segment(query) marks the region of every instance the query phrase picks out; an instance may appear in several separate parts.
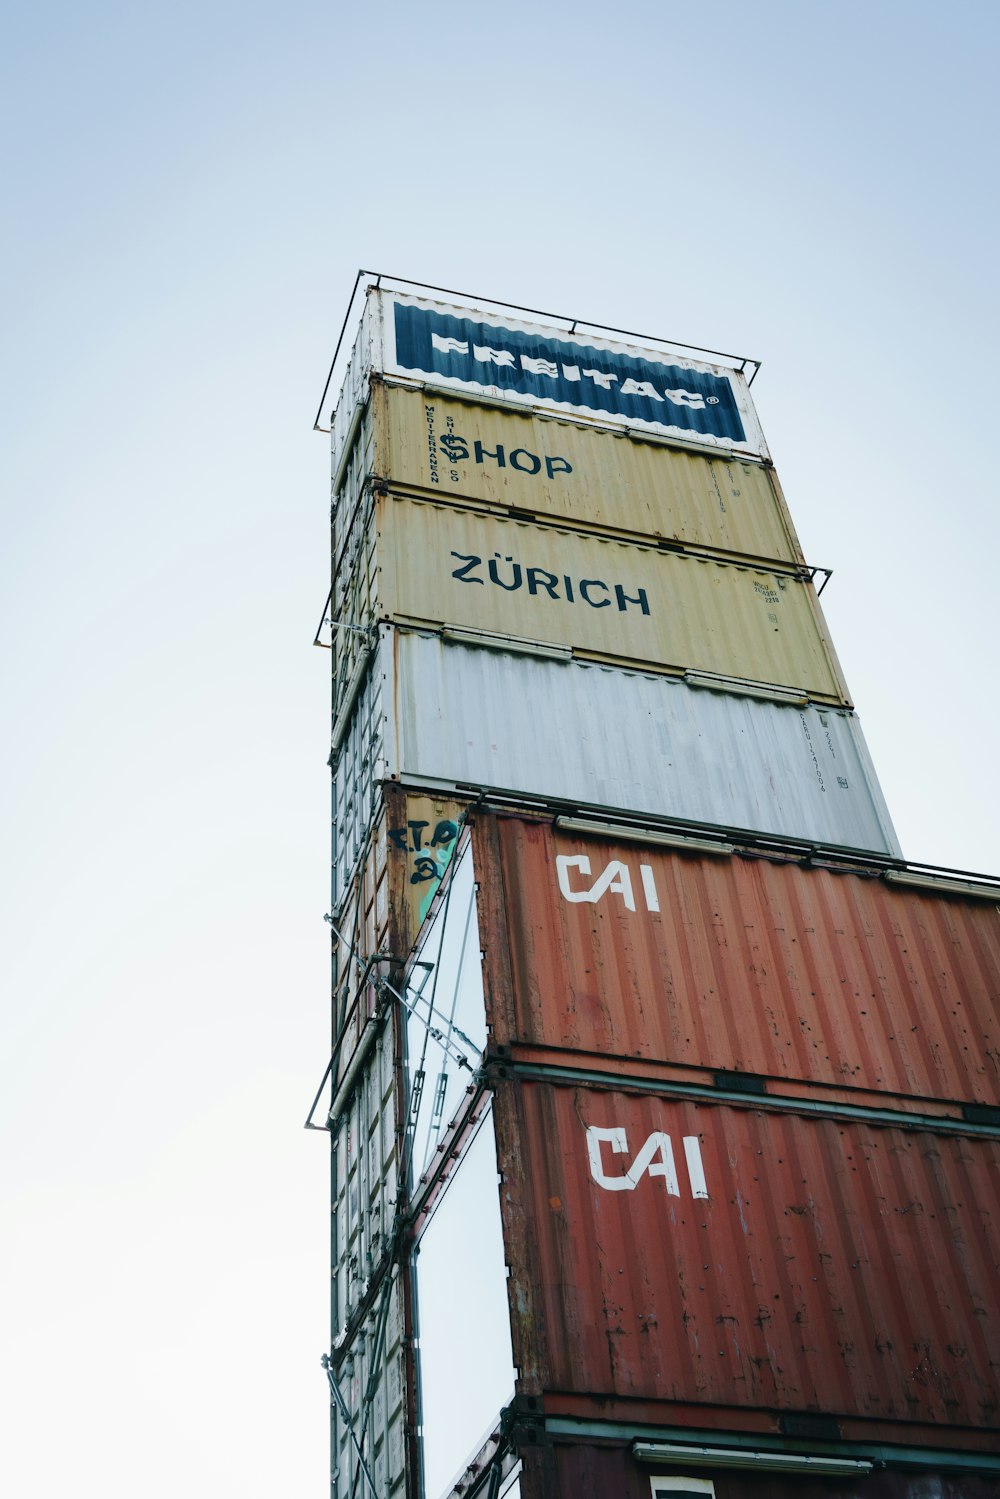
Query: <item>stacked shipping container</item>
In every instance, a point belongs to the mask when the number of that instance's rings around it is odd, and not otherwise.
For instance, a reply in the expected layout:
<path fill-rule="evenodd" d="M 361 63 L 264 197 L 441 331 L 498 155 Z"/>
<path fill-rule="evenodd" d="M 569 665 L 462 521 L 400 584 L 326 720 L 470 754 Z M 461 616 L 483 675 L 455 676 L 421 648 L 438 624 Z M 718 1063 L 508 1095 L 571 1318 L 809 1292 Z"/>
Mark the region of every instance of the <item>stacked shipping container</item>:
<path fill-rule="evenodd" d="M 495 1132 L 517 1393 L 461 1482 L 463 1494 L 516 1482 L 525 1495 L 750 1491 L 761 1471 L 786 1473 L 760 1493 L 850 1476 L 850 1492 L 883 1493 L 872 1467 L 960 1474 L 954 1493 L 989 1492 L 1000 1446 L 995 1248 L 1000 1140 L 997 889 L 916 875 L 905 866 L 740 369 L 371 288 L 333 425 L 334 492 L 332 543 L 335 1008 L 330 1121 L 334 1143 L 334 1493 L 435 1494 L 444 1489 L 429 1453 L 414 1251 L 485 1120 Z"/>

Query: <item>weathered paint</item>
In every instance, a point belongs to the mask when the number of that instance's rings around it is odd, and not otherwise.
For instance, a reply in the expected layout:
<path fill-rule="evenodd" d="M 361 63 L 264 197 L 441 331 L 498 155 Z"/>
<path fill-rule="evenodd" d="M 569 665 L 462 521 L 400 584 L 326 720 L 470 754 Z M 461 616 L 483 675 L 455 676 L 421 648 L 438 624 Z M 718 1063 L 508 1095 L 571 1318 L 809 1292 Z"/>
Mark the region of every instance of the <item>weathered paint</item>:
<path fill-rule="evenodd" d="M 375 1014 L 378 998 L 372 979 L 380 974 L 399 978 L 457 846 L 466 812 L 465 805 L 448 798 L 406 794 L 393 784 L 382 788 L 380 796 L 370 784 L 365 809 L 354 802 L 350 815 L 358 827 L 346 823 L 337 829 L 348 846 L 335 865 L 334 922 L 334 967 L 338 978 L 334 1008 L 335 1084 L 341 1083 L 368 1022 Z M 387 961 L 374 975 L 364 967 L 376 953 L 386 955 Z"/>
<path fill-rule="evenodd" d="M 331 1128 L 332 1168 L 332 1306 L 331 1329 L 334 1342 L 343 1336 L 374 1276 L 385 1269 L 399 1196 L 399 1153 L 397 1147 L 398 1112 L 391 1026 L 383 1026 L 355 1085 Z"/>
<path fill-rule="evenodd" d="M 674 679 L 444 642 L 437 636 L 384 628 L 365 694 L 378 699 L 378 710 L 361 714 L 370 731 L 344 752 L 364 757 L 353 772 L 345 766 L 344 776 L 373 788 L 377 779 L 407 775 L 413 782 L 506 790 L 587 807 L 606 807 L 895 854 L 898 848 L 856 717 L 843 710 L 793 706 L 691 687 Z"/>
<path fill-rule="evenodd" d="M 631 1441 L 562 1440 L 523 1446 L 519 1499 L 652 1499 L 685 1499 L 684 1480 L 712 1481 L 716 1499 L 999 1499 L 1000 1477 L 950 1471 L 929 1463 L 916 1472 L 883 1469 L 879 1460 L 871 1464 L 872 1471 L 836 1477 L 754 1470 L 749 1458 L 746 1471 L 736 1471 L 700 1465 L 693 1467 L 671 1458 L 641 1463 L 633 1456 Z M 673 1484 L 650 1487 L 656 1476 L 673 1478 Z M 636 1438 L 643 1439 L 642 1428 L 636 1428 Z M 696 1494 L 698 1490 L 688 1487 L 687 1494 Z M 794 1441 L 787 1445 L 794 1452 Z"/>
<path fill-rule="evenodd" d="M 364 1447 L 365 1459 L 382 1495 L 402 1495 L 407 1470 L 406 1439 L 411 1422 L 406 1403 L 413 1398 L 412 1358 L 408 1333 L 409 1306 L 406 1269 L 398 1264 L 397 1218 L 404 1210 L 399 1166 L 403 1109 L 402 1080 L 395 1063 L 402 1031 L 399 1015 L 389 1010 L 368 1034 L 373 1038 L 342 1088 L 334 1084 L 336 1110 L 329 1118 L 331 1153 L 331 1297 L 330 1370 Z M 346 1494 L 359 1475 L 357 1452 L 337 1401 L 331 1398 L 331 1457 L 334 1492 Z"/>
<path fill-rule="evenodd" d="M 466 509 L 378 495 L 351 570 L 338 575 L 333 601 L 341 624 L 367 625 L 372 619 L 415 622 L 462 628 L 563 646 L 574 652 L 677 672 L 694 671 L 770 685 L 838 706 L 851 706 L 829 641 L 812 582 L 792 575 L 487 515 Z"/>
<path fill-rule="evenodd" d="M 336 471 L 371 373 L 382 373 L 408 383 L 485 396 L 511 405 L 567 413 L 607 425 L 652 431 L 705 447 L 768 456 L 745 375 L 737 368 L 679 353 L 567 330 L 556 325 L 527 322 L 515 315 L 449 304 L 371 286 L 337 406 L 331 421 L 333 465 Z"/>
<path fill-rule="evenodd" d="M 336 494 L 340 466 L 355 438 L 359 419 L 367 402 L 371 374 L 379 365 L 379 292 L 369 287 L 335 407 L 330 414 L 332 477 Z"/>
<path fill-rule="evenodd" d="M 355 1336 L 336 1352 L 333 1373 L 354 1425 L 355 1435 L 360 1438 L 363 1427 L 365 1459 L 379 1494 L 387 1499 L 401 1499 L 406 1492 L 407 1470 L 413 1471 L 412 1457 L 408 1454 L 409 1423 L 407 1401 L 411 1377 L 408 1366 L 412 1359 L 407 1343 L 400 1277 L 385 1283 L 389 1303 L 380 1342 L 378 1338 L 379 1303 L 364 1319 Z M 347 1423 L 331 1398 L 331 1465 L 332 1493 L 339 1497 L 369 1491 L 359 1468 L 358 1455 Z M 372 1398 L 365 1399 L 370 1385 Z"/>
<path fill-rule="evenodd" d="M 356 519 L 375 466 L 376 434 L 380 430 L 374 420 L 373 404 L 368 402 L 349 450 L 334 477 L 334 486 L 331 492 L 331 564 L 334 572 Z"/>
<path fill-rule="evenodd" d="M 891 885 L 869 875 L 739 855 L 698 854 L 557 831 L 548 823 L 479 816 L 475 836 L 479 883 L 495 892 L 489 916 L 492 976 L 505 953 L 513 1004 L 508 1014 L 500 985 L 493 1006 L 493 1039 L 609 1056 L 630 1057 L 898 1094 L 1000 1105 L 1000 903 Z"/>
<path fill-rule="evenodd" d="M 377 382 L 372 387 L 366 458 L 369 472 L 393 485 L 425 491 L 444 501 L 477 502 L 621 533 L 658 537 L 696 547 L 800 565 L 805 560 L 768 465 L 711 453 L 701 454 L 655 442 L 642 434 L 601 430 L 578 422 L 478 402 L 474 404 Z"/>
<path fill-rule="evenodd" d="M 649 1400 L 686 1407 L 729 1408 L 935 1425 L 945 1446 L 947 1429 L 977 1430 L 996 1447 L 1000 1430 L 1000 1139 L 949 1136 L 609 1090 L 510 1080 L 498 1084 L 495 1104 L 515 1356 L 522 1393 L 577 1392 L 592 1399 Z"/>
<path fill-rule="evenodd" d="M 406 776 L 413 785 L 514 792 L 588 809 L 667 817 L 897 855 L 898 848 L 856 717 L 841 710 L 789 706 L 689 687 L 676 680 L 441 642 L 439 637 L 385 628 L 354 710 L 335 746 L 335 905 L 346 889 L 363 849 L 382 781 Z"/>
<path fill-rule="evenodd" d="M 421 795 L 406 795 L 405 800 L 405 819 L 390 818 L 387 827 L 390 860 L 399 866 L 398 877 L 405 903 L 404 930 L 398 939 L 400 953 L 405 954 L 412 946 L 429 911 L 442 879 L 456 851 L 464 817 L 464 808 L 450 800 Z"/>

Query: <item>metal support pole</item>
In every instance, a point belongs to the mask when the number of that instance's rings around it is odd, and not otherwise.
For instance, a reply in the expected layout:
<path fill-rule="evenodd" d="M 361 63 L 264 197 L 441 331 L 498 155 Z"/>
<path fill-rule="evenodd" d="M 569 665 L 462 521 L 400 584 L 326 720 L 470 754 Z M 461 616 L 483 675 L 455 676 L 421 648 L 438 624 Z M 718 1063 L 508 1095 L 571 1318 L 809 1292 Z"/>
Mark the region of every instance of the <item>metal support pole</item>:
<path fill-rule="evenodd" d="M 358 1456 L 358 1460 L 374 1499 L 379 1499 L 379 1495 L 353 1426 L 349 1412 L 335 1379 L 328 1355 L 324 1354 L 321 1358 L 321 1363 L 326 1372 L 330 1388 L 341 1414 L 347 1425 Z"/>

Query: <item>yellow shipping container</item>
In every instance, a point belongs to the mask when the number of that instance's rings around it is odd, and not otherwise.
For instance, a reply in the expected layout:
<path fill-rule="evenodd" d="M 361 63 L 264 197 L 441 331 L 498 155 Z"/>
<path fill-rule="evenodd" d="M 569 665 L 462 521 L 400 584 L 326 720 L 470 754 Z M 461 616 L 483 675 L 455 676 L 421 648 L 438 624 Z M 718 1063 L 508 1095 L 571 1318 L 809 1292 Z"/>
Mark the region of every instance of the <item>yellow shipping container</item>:
<path fill-rule="evenodd" d="M 359 533 L 360 544 L 350 567 L 341 569 L 334 602 L 340 622 L 361 624 L 376 619 L 477 631 L 536 643 L 584 656 L 680 673 L 691 672 L 776 686 L 821 702 L 850 706 L 845 685 L 828 641 L 813 584 L 793 575 L 468 510 L 380 493 Z"/>
<path fill-rule="evenodd" d="M 428 492 L 449 503 L 474 502 L 563 519 L 574 525 L 674 540 L 688 546 L 789 563 L 802 563 L 803 555 L 772 469 L 758 462 L 694 453 L 671 444 L 532 413 L 516 412 L 486 403 L 472 403 L 374 382 L 372 390 L 368 460 L 374 474 L 400 487 Z"/>

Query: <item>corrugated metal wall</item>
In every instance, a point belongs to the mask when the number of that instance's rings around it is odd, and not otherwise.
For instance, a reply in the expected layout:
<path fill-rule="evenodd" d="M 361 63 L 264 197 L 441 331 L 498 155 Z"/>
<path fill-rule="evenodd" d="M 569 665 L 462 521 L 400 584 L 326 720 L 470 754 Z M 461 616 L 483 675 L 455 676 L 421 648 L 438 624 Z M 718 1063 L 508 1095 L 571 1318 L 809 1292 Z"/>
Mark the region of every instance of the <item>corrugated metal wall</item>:
<path fill-rule="evenodd" d="M 1000 888 L 991 901 L 899 887 L 867 874 L 749 856 L 674 850 L 557 830 L 550 825 L 508 817 L 478 817 L 481 864 L 490 859 L 489 830 L 495 825 L 500 867 L 493 874 L 503 894 L 503 928 L 495 937 L 509 952 L 512 1006 L 508 1012 L 499 993 L 493 1012 L 493 1038 L 603 1057 L 636 1058 L 913 1097 L 1000 1104 Z"/>
<path fill-rule="evenodd" d="M 358 417 L 368 400 L 371 374 L 380 367 L 380 345 L 381 314 L 379 293 L 372 288 L 366 296 L 359 324 L 336 404 L 331 415 L 331 468 L 335 478 L 356 437 Z"/>
<path fill-rule="evenodd" d="M 440 636 L 384 628 L 347 734 L 338 747 L 335 774 L 338 889 L 342 888 L 359 856 L 381 778 L 408 777 L 416 784 L 503 789 L 593 809 L 668 816 L 700 824 L 762 830 L 770 834 L 897 855 L 898 847 L 855 714 L 809 704 L 789 705 L 696 687 L 669 678 L 446 642 Z"/>
<path fill-rule="evenodd" d="M 352 1315 L 356 1313 L 372 1280 L 383 1269 L 399 1193 L 396 1133 L 398 1125 L 394 1081 L 393 1039 L 390 1029 L 382 1029 L 361 1078 L 363 1083 L 347 1102 L 342 1114 L 331 1123 L 334 1160 L 334 1323 L 336 1335 L 342 1334 Z"/>
<path fill-rule="evenodd" d="M 737 1472 L 708 1468 L 702 1463 L 686 1464 L 674 1455 L 640 1462 L 633 1456 L 630 1441 L 608 1442 L 580 1436 L 575 1440 L 567 1433 L 560 1442 L 525 1447 L 519 1499 L 652 1499 L 735 1499 L 998 1499 L 1000 1481 L 974 1473 L 943 1472 L 926 1464 L 920 1472 L 885 1471 L 878 1462 L 858 1463 L 859 1471 L 835 1476 L 810 1471 L 804 1461 L 801 1473 L 753 1472 L 751 1456 L 745 1460 L 751 1471 Z M 714 1488 L 700 1490 L 691 1479 L 704 1484 L 708 1478 Z M 683 1442 L 672 1442 L 664 1448 L 683 1451 Z"/>
<path fill-rule="evenodd" d="M 357 1074 L 357 1084 L 327 1120 L 331 1133 L 331 1349 L 329 1375 L 346 1407 L 349 1421 L 335 1399 L 331 1401 L 332 1478 L 336 1492 L 347 1494 L 363 1475 L 358 1449 L 381 1494 L 404 1494 L 407 1478 L 405 1380 L 406 1309 L 400 1274 L 391 1257 L 401 1193 L 399 1161 L 400 1097 L 396 1078 L 394 1027 L 390 1016 L 378 1025 L 370 1018 L 371 1045 Z M 342 1091 L 335 1087 L 335 1107 Z"/>
<path fill-rule="evenodd" d="M 624 343 L 591 333 L 528 322 L 518 315 L 453 304 L 369 286 L 362 321 L 332 420 L 332 459 L 335 472 L 352 435 L 352 418 L 366 397 L 369 378 L 380 373 L 422 389 L 427 386 L 482 397 L 499 404 L 564 413 L 604 425 L 654 432 L 697 446 L 768 457 L 742 360 L 720 363 L 684 352 Z"/>
<path fill-rule="evenodd" d="M 395 785 L 371 788 L 371 804 L 377 808 L 369 832 L 362 837 L 363 819 L 359 817 L 352 833 L 362 845 L 362 854 L 351 869 L 334 869 L 339 882 L 334 897 L 333 938 L 338 981 L 334 997 L 335 1087 L 340 1085 L 377 1005 L 376 982 L 383 976 L 397 980 L 415 943 L 460 840 L 468 806 L 446 798 L 406 794 Z M 376 954 L 386 955 L 386 961 L 369 970 L 365 963 Z"/>
<path fill-rule="evenodd" d="M 678 672 L 692 670 L 777 685 L 816 700 L 850 707 L 846 690 L 828 642 L 813 583 L 797 577 L 478 513 L 386 495 L 377 498 L 352 569 L 339 573 L 334 597 L 341 620 L 360 625 L 373 619 L 455 626 L 554 644 L 628 664 L 653 665 Z"/>
<path fill-rule="evenodd" d="M 346 1496 L 367 1488 L 351 1431 L 363 1447 L 364 1459 L 379 1494 L 389 1499 L 408 1493 L 407 1426 L 405 1363 L 405 1329 L 400 1280 L 387 1281 L 387 1306 L 383 1316 L 378 1306 L 362 1322 L 333 1370 L 351 1419 L 350 1424 L 332 1401 L 331 1482 L 334 1494 Z"/>
<path fill-rule="evenodd" d="M 383 757 L 389 774 L 517 791 L 580 805 L 666 815 L 698 823 L 753 828 L 815 842 L 897 853 L 897 846 L 855 715 L 840 710 L 792 706 L 688 686 L 673 679 L 447 643 L 437 637 L 395 630 L 385 633 L 374 672 L 389 720 Z"/>
<path fill-rule="evenodd" d="M 992 1333 L 1000 1313 L 1000 1140 L 956 1137 L 610 1090 L 521 1081 L 498 1086 L 496 1105 L 515 1322 L 515 1354 L 524 1387 L 704 1407 L 703 1424 L 713 1425 L 713 1408 L 760 1408 L 977 1428 L 991 1450 L 1000 1450 L 1000 1363 Z M 526 1243 L 513 1225 L 527 1223 Z"/>
<path fill-rule="evenodd" d="M 997 904 L 936 883 L 923 891 L 889 885 L 903 860 L 752 405 L 744 367 L 524 320 L 518 311 L 454 305 L 372 288 L 332 424 L 333 798 L 333 1373 L 351 1411 L 332 1426 L 335 1499 L 369 1488 L 352 1428 L 377 1491 L 421 1499 L 420 1351 L 414 1319 L 415 1245 L 493 1098 L 518 1390 L 461 1493 L 522 1466 L 522 1499 L 657 1493 L 656 1472 L 631 1452 L 636 1437 L 708 1438 L 757 1467 L 751 1439 L 803 1469 L 792 1478 L 697 1459 L 722 1499 L 813 1492 L 809 1455 L 832 1454 L 857 1475 L 822 1492 L 865 1499 L 980 1499 L 1000 1491 L 997 1220 L 1000 1207 L 1000 943 Z M 443 936 L 456 885 L 467 907 L 461 936 Z M 475 911 L 467 856 L 453 858 L 473 823 Z M 436 1006 L 437 981 L 454 990 L 449 1011 Z"/>
<path fill-rule="evenodd" d="M 428 491 L 441 501 L 475 502 L 560 519 L 575 526 L 668 539 L 691 546 L 795 564 L 805 560 L 769 466 L 753 461 L 665 446 L 641 434 L 616 433 L 534 412 L 518 413 L 494 406 L 449 399 L 433 392 L 416 392 L 378 382 L 373 386 L 371 416 L 375 436 L 369 471 L 395 486 Z"/>

